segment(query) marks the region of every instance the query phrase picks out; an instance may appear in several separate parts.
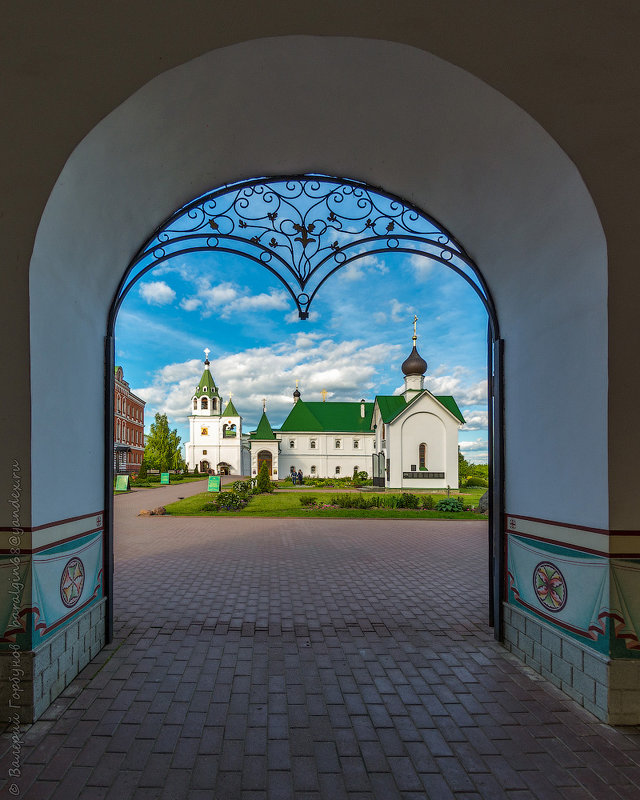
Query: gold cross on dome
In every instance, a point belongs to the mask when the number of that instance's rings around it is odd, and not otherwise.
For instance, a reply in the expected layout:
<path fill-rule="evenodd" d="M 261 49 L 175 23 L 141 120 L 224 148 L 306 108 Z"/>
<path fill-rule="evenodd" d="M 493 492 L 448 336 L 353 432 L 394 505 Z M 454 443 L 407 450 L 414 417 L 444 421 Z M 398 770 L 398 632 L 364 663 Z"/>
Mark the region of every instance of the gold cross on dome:
<path fill-rule="evenodd" d="M 321 391 L 322 399 L 323 397 L 323 402 L 326 402 L 326 398 L 328 393 L 326 389 L 324 389 Z"/>
<path fill-rule="evenodd" d="M 211 352 L 209 348 L 205 348 L 204 351 L 205 355 L 205 359 L 208 360 L 209 353 Z"/>
<path fill-rule="evenodd" d="M 266 398 L 263 398 L 263 412 L 266 412 Z"/>
<path fill-rule="evenodd" d="M 417 315 L 414 314 L 413 327 L 413 336 L 414 342 L 417 338 L 417 323 L 418 319 Z"/>

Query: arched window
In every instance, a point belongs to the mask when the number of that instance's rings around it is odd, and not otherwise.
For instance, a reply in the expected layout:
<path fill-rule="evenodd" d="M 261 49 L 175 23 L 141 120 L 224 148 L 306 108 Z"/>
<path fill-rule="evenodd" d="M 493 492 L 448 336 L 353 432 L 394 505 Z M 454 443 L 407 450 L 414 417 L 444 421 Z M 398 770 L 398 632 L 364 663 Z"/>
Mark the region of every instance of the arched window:
<path fill-rule="evenodd" d="M 315 474 L 316 472 L 316 465 L 312 465 L 310 469 L 311 474 Z"/>
<path fill-rule="evenodd" d="M 196 410 L 197 410 L 197 398 L 194 398 L 193 403 L 193 409 Z"/>
<path fill-rule="evenodd" d="M 204 410 L 208 410 L 208 399 L 205 397 L 204 396 L 201 400 L 201 409 Z"/>
<path fill-rule="evenodd" d="M 335 470 L 335 474 L 337 475 L 340 474 L 341 470 L 340 466 L 336 466 Z"/>
<path fill-rule="evenodd" d="M 424 443 L 419 444 L 419 469 L 426 470 L 427 445 Z"/>
<path fill-rule="evenodd" d="M 117 403 L 117 408 L 118 412 L 121 412 L 121 407 L 122 407 L 120 394 L 119 396 L 118 394 Z"/>
<path fill-rule="evenodd" d="M 118 419 L 116 428 L 117 430 L 117 439 L 120 440 L 121 434 L 121 424 L 119 420 Z"/>
<path fill-rule="evenodd" d="M 217 407 L 217 403 L 216 398 L 212 398 L 212 410 L 215 411 L 216 411 Z"/>

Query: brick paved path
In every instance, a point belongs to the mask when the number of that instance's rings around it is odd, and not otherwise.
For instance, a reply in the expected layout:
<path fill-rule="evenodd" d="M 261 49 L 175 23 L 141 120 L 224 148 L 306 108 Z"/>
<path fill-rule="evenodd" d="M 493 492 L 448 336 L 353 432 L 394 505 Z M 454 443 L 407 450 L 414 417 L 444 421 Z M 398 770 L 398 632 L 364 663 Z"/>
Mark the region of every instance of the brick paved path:
<path fill-rule="evenodd" d="M 516 662 L 494 643 L 486 624 L 486 525 L 479 522 L 357 520 L 133 518 L 141 493 L 116 499 L 116 640 L 101 653 L 25 736 L 21 798 L 267 800 L 438 798 L 637 798 L 640 794 L 640 730 L 607 728 Z M 177 488 L 154 490 L 154 505 L 186 492 Z"/>

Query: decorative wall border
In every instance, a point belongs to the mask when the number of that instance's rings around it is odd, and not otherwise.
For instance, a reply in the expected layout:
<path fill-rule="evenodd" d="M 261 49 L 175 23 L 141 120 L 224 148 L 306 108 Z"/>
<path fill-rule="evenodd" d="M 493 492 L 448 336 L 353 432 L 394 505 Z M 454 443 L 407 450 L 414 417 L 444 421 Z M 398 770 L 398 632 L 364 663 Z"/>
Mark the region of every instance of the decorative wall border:
<path fill-rule="evenodd" d="M 22 527 L 20 553 L 26 555 L 40 552 L 54 546 L 59 545 L 104 529 L 104 511 L 63 519 L 35 527 Z M 15 528 L 0 528 L 0 556 L 14 553 L 14 548 L 9 537 L 15 537 Z"/>
<path fill-rule="evenodd" d="M 640 558 L 640 531 L 632 530 L 613 530 L 594 528 L 544 519 L 512 514 L 505 514 L 505 533 L 516 534 L 542 542 L 566 546 L 588 554 L 620 558 Z"/>
<path fill-rule="evenodd" d="M 637 589 L 640 584 L 640 531 L 613 531 L 591 528 L 510 514 L 505 517 L 505 600 L 514 607 L 519 607 L 610 658 L 640 658 L 640 597 Z M 541 564 L 546 564 L 548 568 L 536 587 L 536 571 Z M 553 603 L 547 601 L 547 592 L 557 590 Z M 543 596 L 536 594 L 538 588 Z"/>

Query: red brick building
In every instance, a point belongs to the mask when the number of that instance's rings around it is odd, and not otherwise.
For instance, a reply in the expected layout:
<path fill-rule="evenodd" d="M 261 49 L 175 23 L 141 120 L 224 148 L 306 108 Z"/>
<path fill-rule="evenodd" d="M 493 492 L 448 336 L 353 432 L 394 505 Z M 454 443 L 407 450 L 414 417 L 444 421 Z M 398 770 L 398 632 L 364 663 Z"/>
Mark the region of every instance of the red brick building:
<path fill-rule="evenodd" d="M 124 379 L 122 366 L 115 367 L 114 425 L 114 469 L 116 473 L 133 473 L 138 471 L 144 454 L 144 401 L 131 392 L 129 385 Z"/>

